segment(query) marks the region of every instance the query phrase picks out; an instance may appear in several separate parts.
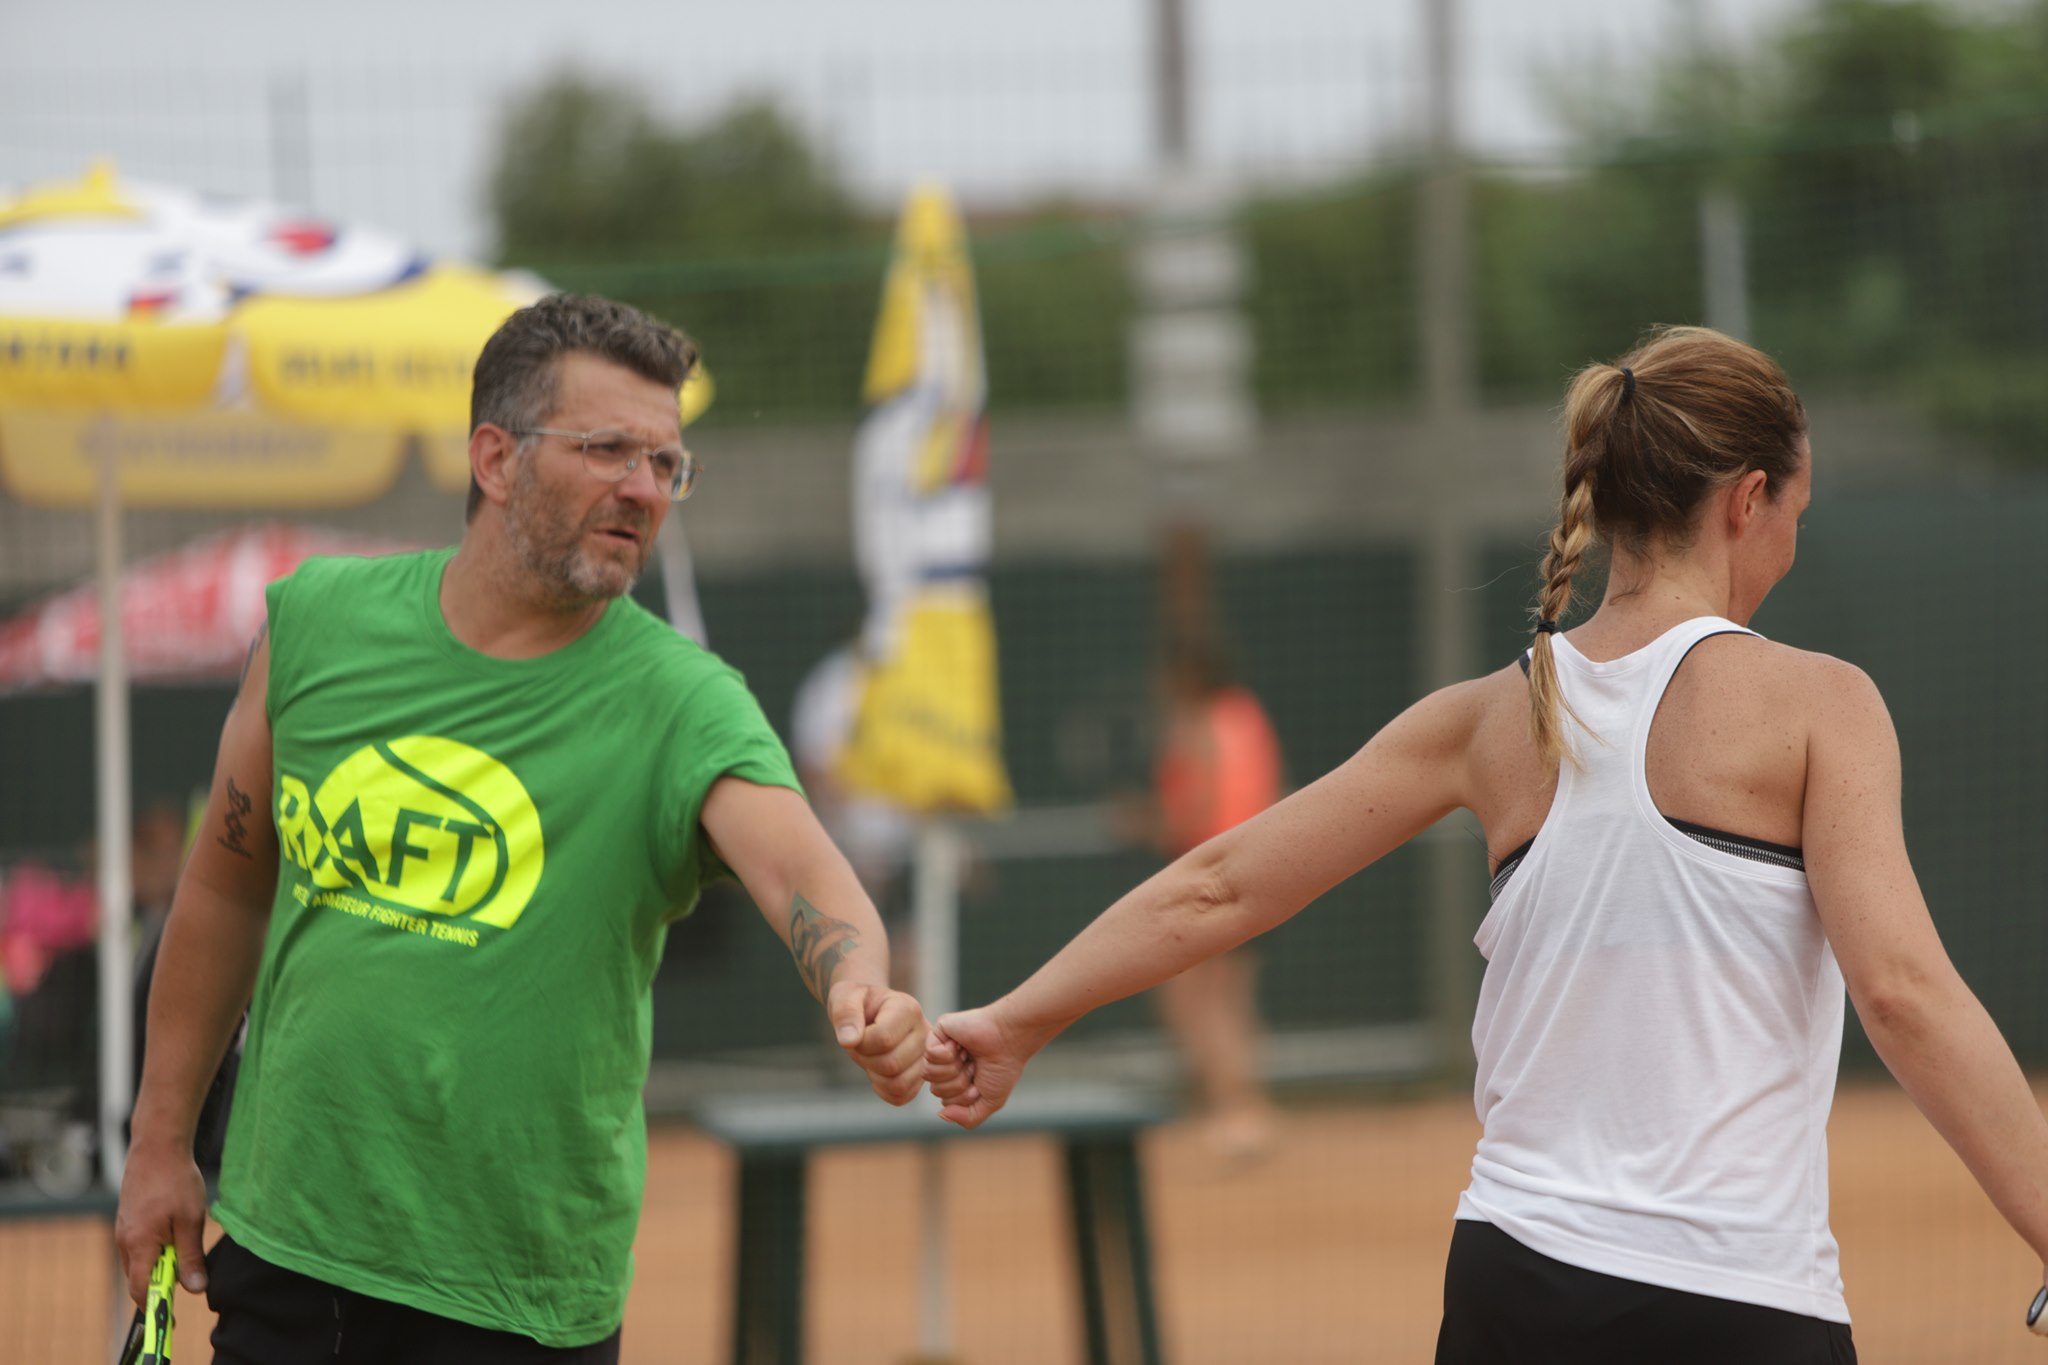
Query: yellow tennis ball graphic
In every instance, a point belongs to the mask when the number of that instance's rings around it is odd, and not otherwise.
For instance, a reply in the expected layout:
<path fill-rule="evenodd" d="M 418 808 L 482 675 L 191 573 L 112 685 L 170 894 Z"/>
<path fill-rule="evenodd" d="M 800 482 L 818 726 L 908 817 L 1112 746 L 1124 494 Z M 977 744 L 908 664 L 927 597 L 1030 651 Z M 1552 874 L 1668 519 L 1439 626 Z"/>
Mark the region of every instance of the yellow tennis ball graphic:
<path fill-rule="evenodd" d="M 529 793 L 509 768 L 475 747 L 433 736 L 410 736 L 370 744 L 347 757 L 309 794 L 305 782 L 287 774 L 281 778 L 276 819 L 284 856 L 306 869 L 316 888 L 350 888 L 391 906 L 421 914 L 466 917 L 474 922 L 507 929 L 519 918 L 540 880 L 545 859 L 541 821 Z"/>

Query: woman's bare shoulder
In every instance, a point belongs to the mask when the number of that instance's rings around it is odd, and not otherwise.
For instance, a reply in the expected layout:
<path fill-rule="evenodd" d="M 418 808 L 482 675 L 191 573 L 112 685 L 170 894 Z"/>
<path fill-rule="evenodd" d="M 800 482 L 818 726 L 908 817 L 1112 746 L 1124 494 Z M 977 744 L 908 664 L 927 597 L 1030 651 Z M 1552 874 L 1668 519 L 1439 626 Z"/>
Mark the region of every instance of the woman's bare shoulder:
<path fill-rule="evenodd" d="M 1492 672 L 1446 689 L 1443 695 L 1454 698 L 1473 735 L 1508 733 L 1526 736 L 1531 704 L 1528 677 L 1519 659 Z"/>
<path fill-rule="evenodd" d="M 1774 735 L 1787 742 L 1887 745 L 1894 742 L 1888 710 L 1873 679 L 1860 667 L 1834 656 L 1753 636 L 1731 634 L 1703 640 L 1686 663 L 1672 692 L 1699 709 L 1695 714 L 1734 726 L 1742 733 Z"/>
<path fill-rule="evenodd" d="M 1510 674 L 1521 694 L 1520 707 L 1527 710 L 1526 687 L 1519 682 L 1520 671 L 1512 665 L 1507 670 L 1445 686 L 1428 693 L 1392 720 L 1376 737 L 1436 753 L 1447 758 L 1465 748 L 1500 713 L 1507 700 Z"/>
<path fill-rule="evenodd" d="M 1686 667 L 1701 671 L 1719 670 L 1754 683 L 1779 684 L 1803 690 L 1816 688 L 1829 693 L 1845 689 L 1857 691 L 1874 688 L 1867 674 L 1859 667 L 1831 655 L 1793 646 L 1758 635 L 1733 632 L 1708 637 L 1692 648 Z"/>
<path fill-rule="evenodd" d="M 1529 703 L 1527 676 L 1519 660 L 1489 673 L 1448 686 L 1432 694 L 1427 700 L 1446 711 L 1457 714 L 1474 723 L 1502 708 L 1526 710 Z"/>

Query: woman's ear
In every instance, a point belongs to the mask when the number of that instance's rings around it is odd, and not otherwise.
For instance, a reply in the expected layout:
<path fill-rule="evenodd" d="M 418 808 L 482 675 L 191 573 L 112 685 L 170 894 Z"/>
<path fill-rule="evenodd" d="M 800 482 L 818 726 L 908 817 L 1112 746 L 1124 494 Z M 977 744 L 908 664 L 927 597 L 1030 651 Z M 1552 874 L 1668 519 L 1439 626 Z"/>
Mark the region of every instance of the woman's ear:
<path fill-rule="evenodd" d="M 1752 469 L 1743 475 L 1728 488 L 1725 505 L 1729 531 L 1738 538 L 1763 511 L 1770 498 L 1767 473 L 1761 469 Z"/>

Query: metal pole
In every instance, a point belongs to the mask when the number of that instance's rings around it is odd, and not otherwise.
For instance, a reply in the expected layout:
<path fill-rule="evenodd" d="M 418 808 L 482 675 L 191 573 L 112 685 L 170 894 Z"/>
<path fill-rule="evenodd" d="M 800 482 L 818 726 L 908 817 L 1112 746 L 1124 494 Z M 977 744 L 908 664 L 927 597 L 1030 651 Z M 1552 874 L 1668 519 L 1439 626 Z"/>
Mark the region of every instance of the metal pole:
<path fill-rule="evenodd" d="M 1425 688 L 1439 688 L 1476 674 L 1471 586 L 1476 579 L 1472 524 L 1465 507 L 1461 470 L 1475 392 L 1468 324 L 1469 241 L 1466 178 L 1459 149 L 1457 115 L 1457 7 L 1454 0 L 1422 0 L 1429 158 L 1419 202 L 1420 332 L 1428 439 L 1418 444 L 1417 486 L 1426 500 L 1419 581 Z M 1432 1032 L 1439 1072 L 1457 1078 L 1470 1070 L 1469 1028 L 1477 990 L 1469 928 L 1471 844 L 1459 839 L 1437 839 L 1425 845 L 1428 928 L 1425 941 Z"/>
<path fill-rule="evenodd" d="M 916 850 L 913 921 L 916 943 L 917 996 L 931 1018 L 958 1007 L 957 964 L 957 915 L 965 843 L 959 830 L 945 820 L 933 818 L 921 825 Z"/>
<path fill-rule="evenodd" d="M 1467 322 L 1468 225 L 1466 177 L 1458 144 L 1457 99 L 1457 8 L 1455 0 L 1422 0 L 1424 20 L 1428 162 L 1421 194 L 1419 252 L 1421 296 L 1420 324 L 1426 400 L 1431 417 L 1457 416 L 1471 406 L 1473 392 Z"/>
<path fill-rule="evenodd" d="M 682 635 L 701 645 L 708 645 L 708 633 L 695 583 L 693 558 L 679 517 L 672 511 L 658 535 L 661 574 L 669 622 Z"/>
<path fill-rule="evenodd" d="M 934 1019 L 958 1006 L 957 916 L 965 847 L 962 833 L 941 818 L 924 822 L 917 841 L 913 891 L 913 922 L 916 939 L 917 994 L 929 1017 Z M 934 1142 L 922 1146 L 923 1234 L 921 1238 L 919 1365 L 935 1365 L 952 1359 L 951 1295 L 942 1145 Z"/>
<path fill-rule="evenodd" d="M 1157 163 L 1168 170 L 1187 166 L 1191 152 L 1191 131 L 1186 30 L 1184 0 L 1153 0 L 1154 134 Z"/>
<path fill-rule="evenodd" d="M 125 1159 L 124 1126 L 133 1093 L 131 903 L 129 696 L 123 641 L 120 593 L 123 546 L 118 442 L 109 434 L 102 453 L 97 501 L 96 570 L 101 629 L 96 696 L 96 768 L 99 925 L 97 962 L 99 991 L 99 1148 L 103 1178 L 109 1190 L 119 1190 Z"/>
<path fill-rule="evenodd" d="M 1707 325 L 1736 338 L 1746 339 L 1750 331 L 1749 300 L 1744 217 L 1741 202 L 1732 191 L 1723 186 L 1711 186 L 1703 191 L 1700 203 L 1700 227 L 1702 247 L 1702 282 Z"/>

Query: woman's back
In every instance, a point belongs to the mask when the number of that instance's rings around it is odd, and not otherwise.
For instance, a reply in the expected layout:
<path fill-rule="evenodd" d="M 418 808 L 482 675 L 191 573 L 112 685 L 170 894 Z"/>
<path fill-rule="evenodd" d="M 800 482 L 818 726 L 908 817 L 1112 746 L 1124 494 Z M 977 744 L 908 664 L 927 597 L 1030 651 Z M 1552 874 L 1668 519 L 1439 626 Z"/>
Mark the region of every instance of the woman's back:
<path fill-rule="evenodd" d="M 1793 841 L 1763 839 L 1749 830 L 1782 828 L 1788 779 L 1803 750 L 1786 755 L 1785 727 L 1752 734 L 1750 718 L 1785 705 L 1756 674 L 1771 646 L 1719 617 L 1697 616 L 1613 657 L 1590 658 L 1567 639 L 1552 646 L 1574 762 L 1545 773 L 1527 727 L 1527 689 L 1518 668 L 1483 683 L 1490 701 L 1520 692 L 1519 731 L 1487 723 L 1495 706 L 1483 707 L 1468 767 L 1487 815 L 1535 823 L 1496 836 L 1495 900 L 1475 939 L 1489 961 L 1475 1023 L 1476 1105 L 1485 1127 L 1460 1216 L 1492 1223 L 1535 1250 L 1605 1274 L 1846 1322 L 1827 1211 L 1825 1127 L 1842 1024 L 1841 979 L 1815 913 Z M 1607 630 L 1607 644 L 1631 643 L 1628 631 Z"/>
<path fill-rule="evenodd" d="M 1657 810 L 1672 819 L 1777 845 L 1801 846 L 1806 771 L 1806 742 L 1818 685 L 1835 661 L 1745 633 L 1720 633 L 1702 640 L 1685 655 L 1658 703 L 1645 754 L 1646 779 Z M 1544 761 L 1530 733 L 1528 679 L 1519 660 L 1470 685 L 1476 704 L 1468 751 L 1467 804 L 1484 828 L 1491 867 L 1533 839 L 1549 812 L 1557 784 L 1559 764 Z M 1598 617 L 1568 637 L 1577 653 L 1598 663 L 1618 659 L 1649 645 L 1676 621 L 1604 625 Z"/>

